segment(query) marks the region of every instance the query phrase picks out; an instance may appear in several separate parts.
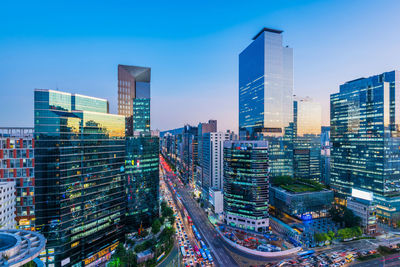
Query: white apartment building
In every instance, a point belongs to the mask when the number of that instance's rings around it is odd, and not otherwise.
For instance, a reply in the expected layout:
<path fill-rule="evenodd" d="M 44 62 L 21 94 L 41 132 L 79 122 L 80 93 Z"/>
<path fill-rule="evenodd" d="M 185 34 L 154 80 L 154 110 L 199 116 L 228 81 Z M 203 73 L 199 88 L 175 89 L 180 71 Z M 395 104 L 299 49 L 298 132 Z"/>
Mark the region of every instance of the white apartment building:
<path fill-rule="evenodd" d="M 16 227 L 15 213 L 16 209 L 16 198 L 15 193 L 16 195 L 15 182 L 13 181 L 11 182 L 0 182 L 0 228 L 3 229 L 15 229 Z"/>

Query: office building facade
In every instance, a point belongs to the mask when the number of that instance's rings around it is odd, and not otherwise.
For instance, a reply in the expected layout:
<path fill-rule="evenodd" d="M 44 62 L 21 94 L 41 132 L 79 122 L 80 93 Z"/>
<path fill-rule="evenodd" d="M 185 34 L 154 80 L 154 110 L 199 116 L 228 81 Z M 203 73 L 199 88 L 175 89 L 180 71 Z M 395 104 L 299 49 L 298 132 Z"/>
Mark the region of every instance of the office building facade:
<path fill-rule="evenodd" d="M 269 215 L 268 211 L 269 205 L 269 174 L 268 143 L 265 141 L 226 141 L 224 144 L 224 201 L 223 205 L 224 211 L 225 221 L 228 225 L 239 228 L 263 232 L 269 227 Z"/>
<path fill-rule="evenodd" d="M 321 107 L 319 103 L 313 101 L 309 98 L 303 98 L 295 97 L 293 104 L 293 176 L 297 178 L 314 180 L 319 181 L 321 178 L 321 170 L 320 166 L 321 156 Z"/>
<path fill-rule="evenodd" d="M 34 168 L 35 163 L 34 156 L 34 151 L 35 143 L 33 139 L 33 128 L 20 128 L 13 127 L 9 128 L 0 128 L 0 178 L 4 181 L 15 181 L 16 199 L 16 215 L 17 229 L 34 230 L 35 216 L 35 196 L 34 183 L 35 185 Z"/>
<path fill-rule="evenodd" d="M 330 185 L 330 171 L 331 173 L 330 166 L 330 152 L 331 148 L 330 141 L 330 126 L 322 126 L 321 129 L 321 164 L 320 162 L 321 170 L 321 182 L 327 185 Z"/>
<path fill-rule="evenodd" d="M 8 182 L 0 182 L 0 203 L 1 201 L 0 210 L 0 229 L 16 229 L 16 193 L 15 181 L 10 181 Z"/>
<path fill-rule="evenodd" d="M 224 142 L 229 140 L 230 136 L 228 132 L 211 132 L 203 134 L 202 141 L 202 161 L 201 165 L 202 169 L 203 179 L 202 189 L 205 200 L 209 200 L 209 193 L 211 188 L 223 190 L 223 152 Z"/>
<path fill-rule="evenodd" d="M 332 205 L 334 197 L 334 192 L 330 190 L 324 189 L 317 191 L 295 192 L 290 191 L 286 189 L 276 186 L 271 186 L 269 191 L 270 201 L 270 205 L 273 206 L 276 213 L 279 214 L 285 213 L 291 216 L 297 217 L 298 219 L 307 220 L 326 217 L 328 216 L 328 212 Z"/>
<path fill-rule="evenodd" d="M 355 215 L 361 218 L 361 225 L 366 233 L 369 234 L 375 234 L 377 231 L 376 205 L 372 202 L 373 201 L 352 197 L 348 197 L 347 200 L 347 208 L 353 211 L 354 215 Z"/>
<path fill-rule="evenodd" d="M 36 230 L 42 233 L 47 239 L 46 252 L 46 266 L 96 266 L 110 257 L 110 253 L 124 238 L 125 196 L 124 180 L 125 140 L 125 117 L 108 113 L 108 100 L 57 91 L 36 89 L 34 93 L 35 184 L 35 194 Z"/>
<path fill-rule="evenodd" d="M 293 172 L 292 122 L 293 116 L 293 49 L 282 45 L 282 31 L 268 28 L 264 28 L 253 38 L 253 42 L 239 54 L 239 135 L 241 140 L 267 140 L 269 145 L 269 152 L 271 172 L 271 176 L 287 175 L 292 176 Z"/>
<path fill-rule="evenodd" d="M 140 226 L 147 227 L 151 226 L 152 221 L 159 216 L 159 137 L 152 136 L 150 132 L 143 132 L 131 137 L 126 137 L 126 154 L 125 165 L 127 205 L 126 221 L 126 225 L 129 232 L 134 232 L 138 230 Z"/>
<path fill-rule="evenodd" d="M 134 131 L 146 131 L 150 130 L 150 89 L 151 69 L 147 67 L 143 67 L 124 65 L 118 65 L 118 114 L 126 117 L 126 131 L 128 136 L 132 136 Z"/>
<path fill-rule="evenodd" d="M 256 135 L 260 133 L 275 136 L 282 136 L 286 128 L 292 120 L 293 72 L 293 49 L 282 45 L 282 31 L 272 29 L 264 28 L 253 38 L 253 42 L 239 54 L 239 126 L 241 138 L 250 139 L 256 139 Z"/>
<path fill-rule="evenodd" d="M 400 77 L 400 72 L 392 71 L 369 77 L 347 82 L 341 85 L 338 93 L 332 94 L 330 99 L 331 103 L 331 187 L 337 192 L 337 201 L 345 205 L 345 201 L 348 196 L 356 196 L 360 193 L 377 204 L 377 214 L 382 220 L 391 221 L 400 219 L 400 138 L 398 132 L 400 121 L 399 109 L 400 105 L 400 89 L 399 85 Z"/>

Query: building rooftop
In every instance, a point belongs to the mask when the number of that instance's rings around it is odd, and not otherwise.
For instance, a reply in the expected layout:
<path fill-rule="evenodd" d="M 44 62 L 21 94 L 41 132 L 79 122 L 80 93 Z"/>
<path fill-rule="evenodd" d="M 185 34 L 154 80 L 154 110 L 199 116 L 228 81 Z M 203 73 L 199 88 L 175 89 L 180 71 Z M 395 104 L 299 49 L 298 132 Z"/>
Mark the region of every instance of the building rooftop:
<path fill-rule="evenodd" d="M 137 82 L 150 82 L 151 70 L 151 68 L 147 67 L 134 66 L 128 65 L 120 65 L 122 64 L 118 65 L 118 68 L 121 68 L 128 72 L 128 73 L 134 77 Z"/>
<path fill-rule="evenodd" d="M 266 31 L 268 32 L 280 34 L 284 31 L 270 28 L 264 27 L 258 34 L 254 36 L 252 40 L 256 40 L 262 33 Z"/>
<path fill-rule="evenodd" d="M 21 266 L 35 259 L 45 249 L 46 241 L 43 235 L 37 232 L 22 230 L 11 229 L 7 230 L 0 230 L 0 266 Z"/>

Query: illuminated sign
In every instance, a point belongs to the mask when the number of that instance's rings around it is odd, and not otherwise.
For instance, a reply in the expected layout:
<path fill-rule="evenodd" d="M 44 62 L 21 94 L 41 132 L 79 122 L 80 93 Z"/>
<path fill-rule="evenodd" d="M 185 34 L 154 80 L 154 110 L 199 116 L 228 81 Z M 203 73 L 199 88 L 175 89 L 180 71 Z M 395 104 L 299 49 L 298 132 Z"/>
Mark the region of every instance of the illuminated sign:
<path fill-rule="evenodd" d="M 26 219 L 23 219 L 19 220 L 19 225 L 23 225 L 26 226 L 30 225 L 30 221 Z"/>
<path fill-rule="evenodd" d="M 373 193 L 371 192 L 364 191 L 353 188 L 352 189 L 352 197 L 354 197 L 366 200 L 372 201 L 373 199 Z"/>
<path fill-rule="evenodd" d="M 312 215 L 310 214 L 303 214 L 302 216 L 301 214 L 301 219 L 304 221 L 312 220 Z"/>
<path fill-rule="evenodd" d="M 119 242 L 116 242 L 116 243 L 105 248 L 98 252 L 92 256 L 88 258 L 83 260 L 85 266 L 101 258 L 114 250 L 119 244 Z"/>
<path fill-rule="evenodd" d="M 64 266 L 70 263 L 70 258 L 69 257 L 61 261 L 61 266 Z"/>

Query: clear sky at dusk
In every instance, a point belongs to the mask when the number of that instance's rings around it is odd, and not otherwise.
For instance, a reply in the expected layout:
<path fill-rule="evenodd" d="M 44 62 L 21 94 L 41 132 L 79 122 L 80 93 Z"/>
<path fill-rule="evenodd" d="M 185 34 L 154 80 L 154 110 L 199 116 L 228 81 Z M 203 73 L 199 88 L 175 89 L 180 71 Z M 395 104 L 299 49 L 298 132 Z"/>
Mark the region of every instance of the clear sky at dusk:
<path fill-rule="evenodd" d="M 126 64 L 152 67 L 152 128 L 162 130 L 180 127 L 186 123 L 193 124 L 213 118 L 218 120 L 219 130 L 230 129 L 237 131 L 238 105 L 238 54 L 251 42 L 251 38 L 264 26 L 284 30 L 284 44 L 294 48 L 294 93 L 300 96 L 309 96 L 323 105 L 323 124 L 329 124 L 329 95 L 337 91 L 340 84 L 350 80 L 400 68 L 400 1 L 339 0 L 333 1 L 132 1 L 8 1 L 0 5 L 0 126 L 33 126 L 33 88 L 56 89 L 109 99 L 112 113 L 117 113 L 117 64 Z"/>

